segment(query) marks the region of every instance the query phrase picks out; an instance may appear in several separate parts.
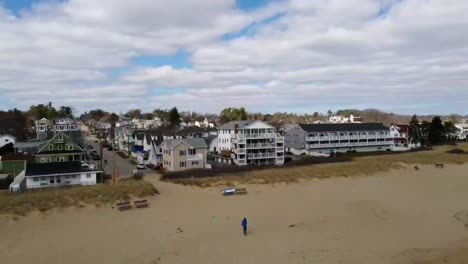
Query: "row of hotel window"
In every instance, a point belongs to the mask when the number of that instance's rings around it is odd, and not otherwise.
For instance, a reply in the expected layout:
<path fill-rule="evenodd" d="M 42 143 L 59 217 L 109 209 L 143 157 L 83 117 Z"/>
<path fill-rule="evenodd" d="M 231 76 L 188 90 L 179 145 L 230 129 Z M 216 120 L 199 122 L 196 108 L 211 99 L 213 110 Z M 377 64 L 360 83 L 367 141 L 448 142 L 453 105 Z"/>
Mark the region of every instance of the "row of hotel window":
<path fill-rule="evenodd" d="M 195 155 L 196 153 L 196 149 L 190 149 L 186 150 L 180 150 L 179 152 L 179 156 L 186 156 L 187 154 L 190 155 Z M 171 151 L 169 150 L 164 150 L 164 154 L 166 154 L 170 156 L 171 155 Z"/>
<path fill-rule="evenodd" d="M 358 139 L 346 140 L 334 140 L 316 141 L 307 141 L 308 144 L 316 144 L 320 142 L 321 144 L 334 143 L 358 143 L 373 142 L 385 142 L 385 141 L 389 142 L 393 142 L 393 139 L 391 138 L 374 139 L 376 138 L 372 139 L 364 139 L 356 140 Z M 294 142 L 297 143 L 297 141 Z"/>
<path fill-rule="evenodd" d="M 379 132 L 352 132 L 345 134 L 347 133 L 339 133 L 339 134 L 339 136 L 350 136 L 357 135 L 364 136 L 368 135 L 370 136 L 377 135 L 381 135 L 390 134 L 389 132 L 385 131 L 381 131 Z M 319 134 L 320 137 L 335 136 L 337 136 L 338 134 L 338 133 L 333 133 L 333 132 L 331 133 L 323 133 Z M 310 137 L 314 137 L 319 136 L 315 133 L 312 133 L 307 135 Z M 297 134 L 296 135 L 297 137 Z"/>
<path fill-rule="evenodd" d="M 72 144 L 65 144 L 64 146 L 65 150 L 72 150 L 74 149 L 74 145 Z M 60 144 L 55 145 L 57 146 L 57 150 L 63 150 L 63 146 L 64 145 Z M 50 144 L 48 148 L 50 150 L 54 150 L 54 144 Z"/>
<path fill-rule="evenodd" d="M 55 183 L 55 177 L 34 177 L 33 180 L 35 182 L 41 181 L 42 182 L 49 180 L 51 184 L 52 183 Z M 63 176 L 65 180 L 76 179 L 78 179 L 80 175 L 67 175 Z M 86 178 L 89 179 L 91 178 L 91 173 L 86 173 Z M 60 183 L 61 179 L 61 177 L 60 176 L 57 180 L 57 183 Z"/>
<path fill-rule="evenodd" d="M 187 162 L 183 161 L 185 162 L 180 162 L 179 166 L 181 167 L 185 167 L 187 166 Z M 192 166 L 197 165 L 199 165 L 199 161 L 192 161 L 191 164 Z M 165 159 L 164 164 L 164 165 L 171 166 L 171 161 L 166 161 Z"/>

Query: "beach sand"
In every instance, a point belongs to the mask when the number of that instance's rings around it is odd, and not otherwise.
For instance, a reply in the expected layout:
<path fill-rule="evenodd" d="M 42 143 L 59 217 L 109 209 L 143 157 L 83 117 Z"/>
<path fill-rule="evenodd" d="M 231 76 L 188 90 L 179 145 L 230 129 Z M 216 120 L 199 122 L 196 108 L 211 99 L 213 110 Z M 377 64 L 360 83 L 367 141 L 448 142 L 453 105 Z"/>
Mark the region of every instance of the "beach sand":
<path fill-rule="evenodd" d="M 36 213 L 14 220 L 4 220 L 0 225 L 0 263 L 30 264 L 77 263 L 117 264 L 122 263 L 221 263 L 225 264 L 236 263 L 360 263 L 423 263 L 427 264 L 444 263 L 468 263 L 468 165 L 448 165 L 443 169 L 436 169 L 431 166 L 421 166 L 419 172 L 411 169 L 387 172 L 368 177 L 336 178 L 306 181 L 292 184 L 264 185 L 248 185 L 248 195 L 224 197 L 220 194 L 221 188 L 202 189 L 154 181 L 162 195 L 149 198 L 150 208 L 119 212 L 110 206 L 97 208 L 92 207 L 74 208 L 43 213 Z M 241 221 L 245 216 L 249 222 L 248 236 L 244 237 L 242 233 Z"/>

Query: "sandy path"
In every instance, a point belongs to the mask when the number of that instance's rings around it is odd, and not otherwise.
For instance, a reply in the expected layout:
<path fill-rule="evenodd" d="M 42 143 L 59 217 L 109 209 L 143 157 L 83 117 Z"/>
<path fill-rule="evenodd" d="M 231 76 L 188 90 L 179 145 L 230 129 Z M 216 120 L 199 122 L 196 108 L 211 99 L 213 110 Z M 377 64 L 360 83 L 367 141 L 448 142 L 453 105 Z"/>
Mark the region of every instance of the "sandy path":
<path fill-rule="evenodd" d="M 468 250 L 468 231 L 460 220 L 455 219 L 454 214 L 468 210 L 468 166 L 452 166 L 442 169 L 422 166 L 420 171 L 402 170 L 363 178 L 338 178 L 305 182 L 297 184 L 270 186 L 248 186 L 249 195 L 234 197 L 221 197 L 218 189 L 201 189 L 156 182 L 161 195 L 150 199 L 150 208 L 121 212 L 108 208 L 68 209 L 62 212 L 39 213 L 0 225 L 0 258 L 3 263 L 72 263 L 241 263 L 410 263 L 414 259 L 435 259 L 453 249 L 459 259 L 468 258 L 459 248 Z M 249 236 L 243 237 L 240 222 L 245 215 L 249 221 Z"/>

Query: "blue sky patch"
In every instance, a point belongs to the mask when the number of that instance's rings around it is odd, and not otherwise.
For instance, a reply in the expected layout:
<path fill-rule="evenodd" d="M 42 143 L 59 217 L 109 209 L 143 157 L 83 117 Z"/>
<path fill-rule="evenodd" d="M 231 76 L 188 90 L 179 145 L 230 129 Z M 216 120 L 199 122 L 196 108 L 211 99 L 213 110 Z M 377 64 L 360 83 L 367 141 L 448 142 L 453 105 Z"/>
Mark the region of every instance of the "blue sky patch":
<path fill-rule="evenodd" d="M 146 66 L 157 67 L 166 65 L 170 65 L 174 68 L 192 68 L 192 64 L 190 62 L 190 58 L 191 54 L 185 51 L 178 51 L 176 54 L 167 56 L 140 56 L 133 59 L 131 63 L 138 66 Z"/>
<path fill-rule="evenodd" d="M 222 36 L 222 40 L 227 41 L 246 36 L 246 37 L 250 37 L 255 35 L 259 30 L 262 27 L 278 20 L 283 17 L 286 13 L 282 12 L 284 13 L 279 13 L 270 17 L 267 18 L 259 22 L 253 23 L 250 24 L 239 31 L 238 32 L 230 33 L 226 34 Z"/>
<path fill-rule="evenodd" d="M 270 3 L 283 1 L 285 0 L 236 0 L 236 6 L 240 9 L 244 11 L 253 11 L 261 8 L 264 7 Z"/>

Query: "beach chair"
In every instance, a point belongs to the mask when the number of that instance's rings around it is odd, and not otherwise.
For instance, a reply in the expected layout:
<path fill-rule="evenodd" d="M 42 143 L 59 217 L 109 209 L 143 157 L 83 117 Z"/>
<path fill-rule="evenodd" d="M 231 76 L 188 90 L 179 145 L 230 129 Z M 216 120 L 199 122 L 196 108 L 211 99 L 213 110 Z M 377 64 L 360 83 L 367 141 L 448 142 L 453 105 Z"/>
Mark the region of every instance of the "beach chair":
<path fill-rule="evenodd" d="M 136 208 L 145 208 L 149 206 L 147 200 L 140 200 L 138 201 L 134 201 L 134 204 Z"/>
<path fill-rule="evenodd" d="M 236 195 L 240 195 L 247 194 L 247 192 L 246 188 L 237 188 L 236 190 L 235 188 L 235 193 Z"/>
<path fill-rule="evenodd" d="M 419 169 L 419 167 L 418 166 L 414 166 L 414 170 L 418 171 Z"/>
<path fill-rule="evenodd" d="M 435 166 L 437 168 L 444 168 L 444 164 L 442 163 L 436 163 Z"/>

